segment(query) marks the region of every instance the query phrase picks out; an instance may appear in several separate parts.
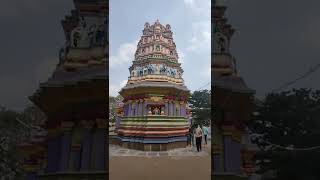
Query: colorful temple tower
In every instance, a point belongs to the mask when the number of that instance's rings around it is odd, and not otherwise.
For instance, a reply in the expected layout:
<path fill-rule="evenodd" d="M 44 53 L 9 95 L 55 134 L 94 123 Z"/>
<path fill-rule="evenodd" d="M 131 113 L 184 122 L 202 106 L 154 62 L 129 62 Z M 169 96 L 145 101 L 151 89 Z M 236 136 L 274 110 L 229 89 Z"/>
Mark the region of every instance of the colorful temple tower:
<path fill-rule="evenodd" d="M 231 25 L 227 24 L 227 20 L 224 16 L 226 7 L 222 1 L 216 1 L 212 10 L 214 35 L 212 63 L 213 84 L 214 88 L 213 95 L 215 107 L 214 111 L 215 113 L 213 127 L 213 150 L 212 154 L 213 164 L 213 178 L 219 180 L 247 179 L 253 172 L 254 168 L 252 159 L 255 152 L 252 148 L 249 138 L 245 122 L 249 120 L 250 116 L 252 99 L 254 91 L 247 87 L 243 79 L 238 75 L 236 67 L 236 61 L 230 52 L 230 43 L 232 35 L 235 31 Z"/>
<path fill-rule="evenodd" d="M 187 135 L 189 127 L 186 115 L 187 101 L 190 94 L 184 83 L 182 76 L 183 71 L 179 62 L 175 44 L 173 40 L 171 28 L 169 24 L 163 26 L 158 20 L 152 25 L 146 22 L 143 30 L 143 34 L 138 44 L 132 66 L 129 68 L 130 74 L 126 86 L 121 89 L 120 94 L 124 99 L 123 114 L 120 125 L 117 131 L 120 144 L 124 147 L 148 151 L 163 151 L 174 148 L 181 147 L 186 147 L 187 143 Z"/>
<path fill-rule="evenodd" d="M 41 179 L 46 180 L 57 179 L 61 180 L 82 179 L 106 179 L 108 176 L 107 164 L 108 146 L 107 113 L 108 95 L 107 90 L 108 74 L 107 70 L 108 44 L 107 27 L 108 3 L 104 0 L 74 0 L 75 10 L 71 11 L 71 15 L 64 18 L 62 24 L 66 39 L 65 46 L 60 50 L 59 57 L 60 59 L 53 74 L 45 83 L 41 83 L 39 88 L 29 99 L 35 104 L 46 114 L 47 118 L 46 126 L 47 134 L 44 140 L 38 143 L 34 142 L 22 145 L 27 153 L 26 164 L 35 165 L 26 170 L 28 180 L 34 180 Z M 28 151 L 32 147 L 36 147 L 36 151 Z M 28 161 L 28 159 L 33 160 L 33 162 Z"/>

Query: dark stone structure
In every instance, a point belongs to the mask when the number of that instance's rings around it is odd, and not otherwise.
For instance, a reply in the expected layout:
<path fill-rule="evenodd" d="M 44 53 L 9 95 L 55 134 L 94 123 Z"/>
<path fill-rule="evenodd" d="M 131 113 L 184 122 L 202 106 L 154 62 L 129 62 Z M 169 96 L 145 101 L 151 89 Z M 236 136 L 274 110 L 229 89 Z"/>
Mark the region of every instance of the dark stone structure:
<path fill-rule="evenodd" d="M 26 153 L 29 146 L 38 147 L 35 157 L 31 152 L 26 154 L 25 168 L 28 180 L 57 180 L 92 179 L 92 180 L 107 179 L 108 164 L 107 163 L 108 148 L 107 113 L 107 94 L 108 70 L 107 72 L 108 43 L 107 28 L 108 2 L 104 0 L 74 0 L 75 8 L 71 13 L 71 16 L 66 16 L 62 23 L 66 39 L 65 45 L 60 51 L 59 56 L 60 60 L 53 75 L 44 83 L 41 83 L 39 88 L 29 99 L 42 110 L 47 116 L 46 128 L 48 132 L 39 142 L 32 142 L 21 147 Z M 33 164 L 28 162 L 28 160 L 34 160 Z"/>

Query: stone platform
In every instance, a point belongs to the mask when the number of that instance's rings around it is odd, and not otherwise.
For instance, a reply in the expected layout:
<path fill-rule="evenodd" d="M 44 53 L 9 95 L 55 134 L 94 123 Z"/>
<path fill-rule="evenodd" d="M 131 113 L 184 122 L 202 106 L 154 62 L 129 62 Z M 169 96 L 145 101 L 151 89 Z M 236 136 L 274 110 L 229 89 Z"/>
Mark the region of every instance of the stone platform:
<path fill-rule="evenodd" d="M 211 149 L 210 145 L 207 146 L 203 145 L 202 149 L 204 149 L 200 152 L 197 152 L 196 147 L 191 147 L 189 146 L 185 148 L 179 148 L 166 151 L 143 151 L 131 149 L 124 148 L 117 145 L 109 145 L 109 158 L 120 156 L 124 156 L 141 157 L 178 157 L 197 156 L 203 157 L 207 156 L 210 157 L 210 153 Z"/>
<path fill-rule="evenodd" d="M 109 135 L 109 140 L 110 144 L 116 145 L 123 148 L 136 150 L 145 151 L 167 151 L 172 149 L 181 148 L 186 148 L 187 146 L 187 142 L 184 141 L 180 142 L 175 142 L 163 144 L 148 144 L 140 143 L 126 142 L 122 142 L 122 141 L 118 139 L 116 135 L 112 136 Z"/>

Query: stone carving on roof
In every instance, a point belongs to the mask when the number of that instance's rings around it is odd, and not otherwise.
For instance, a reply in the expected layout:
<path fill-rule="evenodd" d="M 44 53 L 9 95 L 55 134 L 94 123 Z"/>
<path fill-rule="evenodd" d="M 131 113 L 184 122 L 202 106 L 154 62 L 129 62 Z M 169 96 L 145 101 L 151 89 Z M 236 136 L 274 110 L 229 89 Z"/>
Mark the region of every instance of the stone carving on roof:
<path fill-rule="evenodd" d="M 71 12 L 71 16 L 66 16 L 64 20 L 62 20 L 62 24 L 65 34 L 66 41 L 64 46 L 60 49 L 59 53 L 59 57 L 60 61 L 58 66 L 62 66 L 68 68 L 76 68 L 85 67 L 91 65 L 106 64 L 107 40 L 107 25 L 108 25 L 106 13 L 107 5 L 105 1 L 101 0 L 90 1 L 82 0 L 75 0 L 76 9 Z"/>

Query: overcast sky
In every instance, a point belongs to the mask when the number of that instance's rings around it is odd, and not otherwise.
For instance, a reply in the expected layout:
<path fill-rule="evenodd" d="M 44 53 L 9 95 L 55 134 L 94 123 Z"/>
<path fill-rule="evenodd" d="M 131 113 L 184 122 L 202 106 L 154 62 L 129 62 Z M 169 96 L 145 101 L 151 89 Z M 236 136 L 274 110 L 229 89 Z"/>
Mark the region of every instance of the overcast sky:
<path fill-rule="evenodd" d="M 162 25 L 170 24 L 173 33 L 173 37 L 177 47 L 180 62 L 184 71 L 183 77 L 185 81 L 186 86 L 192 91 L 208 84 L 204 89 L 210 88 L 211 76 L 210 68 L 211 66 L 211 8 L 210 0 L 131 0 L 110 0 L 110 31 L 109 35 L 110 39 L 109 88 L 110 95 L 116 96 L 119 90 L 126 84 L 129 74 L 128 68 L 131 66 L 138 41 L 141 37 L 145 22 L 152 24 L 158 19 Z"/>
<path fill-rule="evenodd" d="M 320 0 L 309 0 L 305 1 L 297 0 L 227 0 L 228 7 L 227 14 L 229 21 L 237 31 L 232 41 L 232 49 L 233 54 L 237 59 L 240 75 L 242 75 L 249 86 L 257 91 L 257 95 L 260 96 L 273 89 L 277 88 L 283 84 L 296 78 L 307 71 L 313 66 L 320 63 Z M 291 87 L 320 88 L 320 69 L 313 74 Z"/>
<path fill-rule="evenodd" d="M 267 92 L 300 75 L 319 62 L 320 52 L 320 1 L 316 0 L 301 1 L 295 0 L 229 0 L 227 14 L 230 22 L 237 30 L 232 41 L 232 52 L 237 59 L 240 73 L 246 81 L 248 86 L 256 90 L 258 95 L 262 95 Z M 73 7 L 72 0 L 1 0 L 0 5 L 0 20 L 1 24 L 0 35 L 1 42 L 0 47 L 1 56 L 0 73 L 0 104 L 9 108 L 22 109 L 29 103 L 28 98 L 38 87 L 39 83 L 45 81 L 52 73 L 58 60 L 58 51 L 64 42 L 64 36 L 60 22 L 70 11 Z M 206 18 L 208 9 L 204 3 L 198 3 L 205 0 L 154 0 L 150 1 L 142 0 L 128 1 L 120 0 L 110 0 L 110 55 L 119 61 L 110 61 L 110 78 L 111 88 L 116 92 L 127 78 L 129 74 L 128 69 L 132 60 L 131 54 L 136 46 L 135 42 L 141 35 L 143 26 L 146 21 L 153 22 L 158 18 L 162 24 L 171 24 L 176 44 L 183 61 L 182 66 L 185 72 L 183 77 L 189 89 L 193 90 L 197 87 L 206 83 L 206 71 L 202 74 L 198 70 L 202 68 L 209 68 L 207 56 L 203 54 L 207 52 L 207 31 Z M 297 83 L 296 87 L 312 87 L 320 89 L 320 70 L 305 79 Z M 191 51 L 197 48 L 201 51 Z M 121 49 L 127 49 L 128 52 L 122 50 L 119 55 Z"/>
<path fill-rule="evenodd" d="M 0 46 L 1 57 L 0 72 L 0 104 L 6 107 L 20 110 L 30 103 L 27 97 L 33 94 L 38 87 L 40 82 L 46 81 L 53 71 L 58 61 L 58 53 L 59 49 L 64 43 L 64 35 L 60 22 L 66 15 L 70 14 L 70 10 L 74 7 L 72 0 L 2 0 L 0 3 L 0 23 L 1 21 L 0 37 L 1 41 Z"/>

